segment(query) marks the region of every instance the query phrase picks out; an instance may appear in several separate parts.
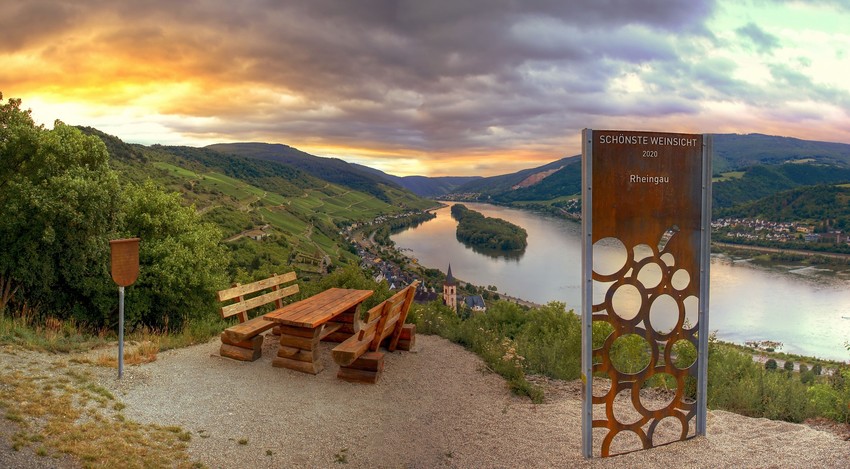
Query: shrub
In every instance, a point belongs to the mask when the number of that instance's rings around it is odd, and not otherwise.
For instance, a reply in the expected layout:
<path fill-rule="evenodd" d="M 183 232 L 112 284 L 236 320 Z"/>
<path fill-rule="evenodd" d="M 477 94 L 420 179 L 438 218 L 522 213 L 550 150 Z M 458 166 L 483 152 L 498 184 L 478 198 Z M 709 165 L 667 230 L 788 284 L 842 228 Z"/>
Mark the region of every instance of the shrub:
<path fill-rule="evenodd" d="M 818 363 L 818 364 L 813 365 L 812 370 L 814 374 L 820 376 L 822 373 L 822 365 Z"/>
<path fill-rule="evenodd" d="M 765 369 L 771 371 L 777 370 L 778 366 L 777 361 L 771 358 L 772 359 L 768 359 L 765 363 Z"/>
<path fill-rule="evenodd" d="M 3 211 L 0 221 L 0 276 L 10 279 L 18 287 L 17 298 L 29 304 L 40 304 L 43 309 L 64 318 L 73 317 L 84 323 L 92 322 L 90 311 L 103 315 L 116 303 L 107 267 L 109 253 L 108 240 L 116 221 L 120 191 L 117 175 L 108 167 L 108 155 L 105 145 L 98 138 L 84 135 L 78 130 L 57 121 L 51 131 L 35 125 L 28 112 L 20 110 L 20 100 L 10 99 L 7 104 L 0 104 L 0 205 Z"/>
<path fill-rule="evenodd" d="M 193 208 L 181 206 L 179 195 L 164 193 L 152 184 L 121 188 L 117 174 L 108 166 L 108 152 L 103 141 L 57 121 L 51 131 L 35 125 L 27 111 L 20 111 L 20 100 L 9 100 L 8 104 L 0 104 L 0 206 L 4 207 L 0 221 L 0 276 L 16 288 L 16 300 L 23 305 L 37 305 L 47 314 L 98 328 L 116 323 L 117 295 L 109 273 L 109 239 L 132 236 L 140 236 L 140 274 L 136 284 L 127 289 L 127 321 L 130 326 L 140 322 L 153 327 L 170 326 L 179 327 L 185 320 L 214 312 L 214 292 L 226 285 L 225 274 L 230 255 L 220 245 L 221 234 L 211 225 L 201 224 Z"/>
<path fill-rule="evenodd" d="M 220 243 L 221 233 L 214 225 L 202 223 L 194 208 L 182 206 L 179 193 L 168 194 L 160 190 L 151 181 L 141 185 L 128 185 L 124 191 L 124 203 L 125 213 L 122 232 L 129 236 L 140 236 L 140 271 L 138 281 L 127 290 L 128 324 L 140 323 L 157 328 L 167 327 L 178 329 L 189 320 L 199 319 L 214 312 L 216 308 L 216 291 L 227 286 L 226 272 L 230 261 L 230 252 Z"/>
<path fill-rule="evenodd" d="M 810 385 L 814 383 L 816 378 L 814 373 L 810 370 L 801 373 L 800 378 L 802 383 L 808 385 Z"/>
<path fill-rule="evenodd" d="M 792 372 L 794 371 L 794 362 L 790 360 L 786 360 L 783 366 L 783 368 L 785 371 Z"/>

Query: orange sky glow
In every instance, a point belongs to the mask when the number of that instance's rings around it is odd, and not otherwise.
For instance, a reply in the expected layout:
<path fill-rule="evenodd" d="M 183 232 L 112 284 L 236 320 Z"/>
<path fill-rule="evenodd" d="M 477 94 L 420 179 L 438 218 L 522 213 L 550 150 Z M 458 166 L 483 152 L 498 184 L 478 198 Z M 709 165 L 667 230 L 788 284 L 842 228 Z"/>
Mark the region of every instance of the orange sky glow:
<path fill-rule="evenodd" d="M 792 2 L 667 2 L 663 11 L 651 0 L 600 5 L 594 2 L 483 2 L 479 0 L 420 2 L 368 1 L 366 6 L 326 0 L 274 6 L 248 1 L 236 11 L 227 1 L 187 2 L 19 2 L 0 0 L 0 90 L 6 98 L 21 98 L 36 120 L 50 127 L 56 118 L 73 125 L 89 125 L 133 143 L 201 146 L 221 142 L 258 141 L 286 144 L 319 156 L 337 157 L 399 175 L 498 175 L 541 165 L 579 152 L 581 128 L 714 133 L 760 133 L 850 143 L 850 36 L 843 25 L 850 23 L 850 8 L 831 2 L 804 4 Z"/>

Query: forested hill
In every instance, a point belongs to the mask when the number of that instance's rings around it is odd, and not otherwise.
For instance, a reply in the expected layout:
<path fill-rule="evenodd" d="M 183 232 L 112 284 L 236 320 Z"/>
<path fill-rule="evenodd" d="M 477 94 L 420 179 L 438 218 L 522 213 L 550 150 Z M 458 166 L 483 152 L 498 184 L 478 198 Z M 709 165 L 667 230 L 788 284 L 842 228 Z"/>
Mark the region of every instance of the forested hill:
<path fill-rule="evenodd" d="M 277 162 L 297 168 L 318 178 L 346 187 L 371 194 L 388 203 L 392 197 L 388 192 L 393 189 L 400 190 L 400 186 L 388 180 L 362 170 L 340 159 L 319 157 L 307 153 L 286 145 L 261 143 L 232 143 L 228 144 L 215 144 L 204 147 L 227 155 L 234 155 Z"/>
<path fill-rule="evenodd" d="M 798 187 L 825 184 L 846 183 L 850 182 L 850 168 L 807 164 L 782 164 L 780 165 L 758 165 L 748 168 L 742 172 L 722 173 L 716 177 L 712 187 L 713 197 L 713 204 L 716 209 L 725 208 L 759 199 L 779 192 Z"/>
<path fill-rule="evenodd" d="M 844 185 L 819 185 L 798 188 L 777 193 L 756 201 L 731 208 L 718 211 L 718 217 L 747 218 L 759 218 L 776 222 L 791 222 L 808 221 L 826 228 L 827 223 L 829 228 L 845 231 L 850 227 L 850 186 Z"/>
<path fill-rule="evenodd" d="M 457 188 L 455 192 L 462 193 L 480 193 L 488 195 L 502 194 L 512 190 L 516 186 L 528 178 L 540 173 L 554 170 L 558 171 L 576 161 L 580 162 L 581 157 L 578 155 L 560 159 L 551 163 L 538 167 L 519 171 L 515 173 L 483 178 L 468 183 Z M 578 170 L 579 178 L 581 172 L 579 163 Z"/>
<path fill-rule="evenodd" d="M 153 185 L 164 189 L 174 196 L 202 222 L 212 223 L 221 231 L 216 240 L 226 246 L 233 259 L 228 265 L 226 274 L 231 280 L 248 274 L 254 279 L 280 272 L 295 270 L 301 275 L 321 273 L 323 266 L 333 266 L 358 261 L 339 231 L 346 225 L 433 207 L 435 202 L 421 198 L 406 190 L 390 185 L 382 186 L 387 202 L 369 193 L 342 186 L 317 177 L 302 169 L 276 161 L 222 153 L 211 149 L 198 147 L 128 144 L 115 137 L 91 128 L 80 128 L 84 133 L 97 137 L 104 142 L 110 157 L 109 165 L 118 173 L 124 184 Z"/>

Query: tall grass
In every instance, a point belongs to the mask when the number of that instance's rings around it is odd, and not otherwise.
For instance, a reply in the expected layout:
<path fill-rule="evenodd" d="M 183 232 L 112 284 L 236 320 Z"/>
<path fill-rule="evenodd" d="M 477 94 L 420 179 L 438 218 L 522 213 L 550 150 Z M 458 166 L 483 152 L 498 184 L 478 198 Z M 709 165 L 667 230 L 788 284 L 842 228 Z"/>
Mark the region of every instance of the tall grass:
<path fill-rule="evenodd" d="M 542 392 L 527 381 L 525 374 L 540 374 L 558 379 L 571 380 L 580 377 L 581 337 L 580 318 L 558 303 L 527 309 L 510 302 L 496 302 L 484 313 L 465 320 L 443 305 L 437 302 L 427 305 L 415 305 L 408 320 L 414 322 L 421 333 L 436 334 L 462 345 L 481 356 L 489 368 L 505 377 L 511 389 L 518 394 L 530 396 L 536 402 L 542 401 Z M 808 373 L 804 384 L 801 373 L 782 371 L 769 371 L 753 360 L 752 354 L 744 353 L 730 345 L 719 343 L 711 336 L 709 343 L 707 406 L 714 409 L 722 409 L 749 416 L 796 422 L 819 416 L 850 424 L 850 368 L 837 369 L 829 376 L 816 377 L 813 381 Z M 617 368 L 627 372 L 640 371 L 649 361 L 645 340 L 638 337 L 625 336 L 614 344 L 612 360 Z M 696 349 L 688 342 L 674 344 L 678 366 L 685 367 L 696 359 Z M 593 332 L 594 348 L 599 348 L 612 329 L 607 323 L 594 323 Z M 695 395 L 695 379 L 686 381 L 688 395 Z M 662 379 L 648 381 L 650 386 L 669 385 Z"/>

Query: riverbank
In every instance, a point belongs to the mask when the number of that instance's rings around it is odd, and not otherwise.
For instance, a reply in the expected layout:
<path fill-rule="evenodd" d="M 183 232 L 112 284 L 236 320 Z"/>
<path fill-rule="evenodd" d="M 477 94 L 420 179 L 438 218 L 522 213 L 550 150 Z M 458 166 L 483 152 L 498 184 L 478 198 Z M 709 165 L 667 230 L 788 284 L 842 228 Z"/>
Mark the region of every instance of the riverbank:
<path fill-rule="evenodd" d="M 770 253 L 791 254 L 808 257 L 823 257 L 833 259 L 838 259 L 846 261 L 850 261 L 850 254 L 818 251 L 811 251 L 795 249 L 786 249 L 748 245 L 723 242 L 716 242 L 716 241 L 711 244 L 717 247 Z"/>

